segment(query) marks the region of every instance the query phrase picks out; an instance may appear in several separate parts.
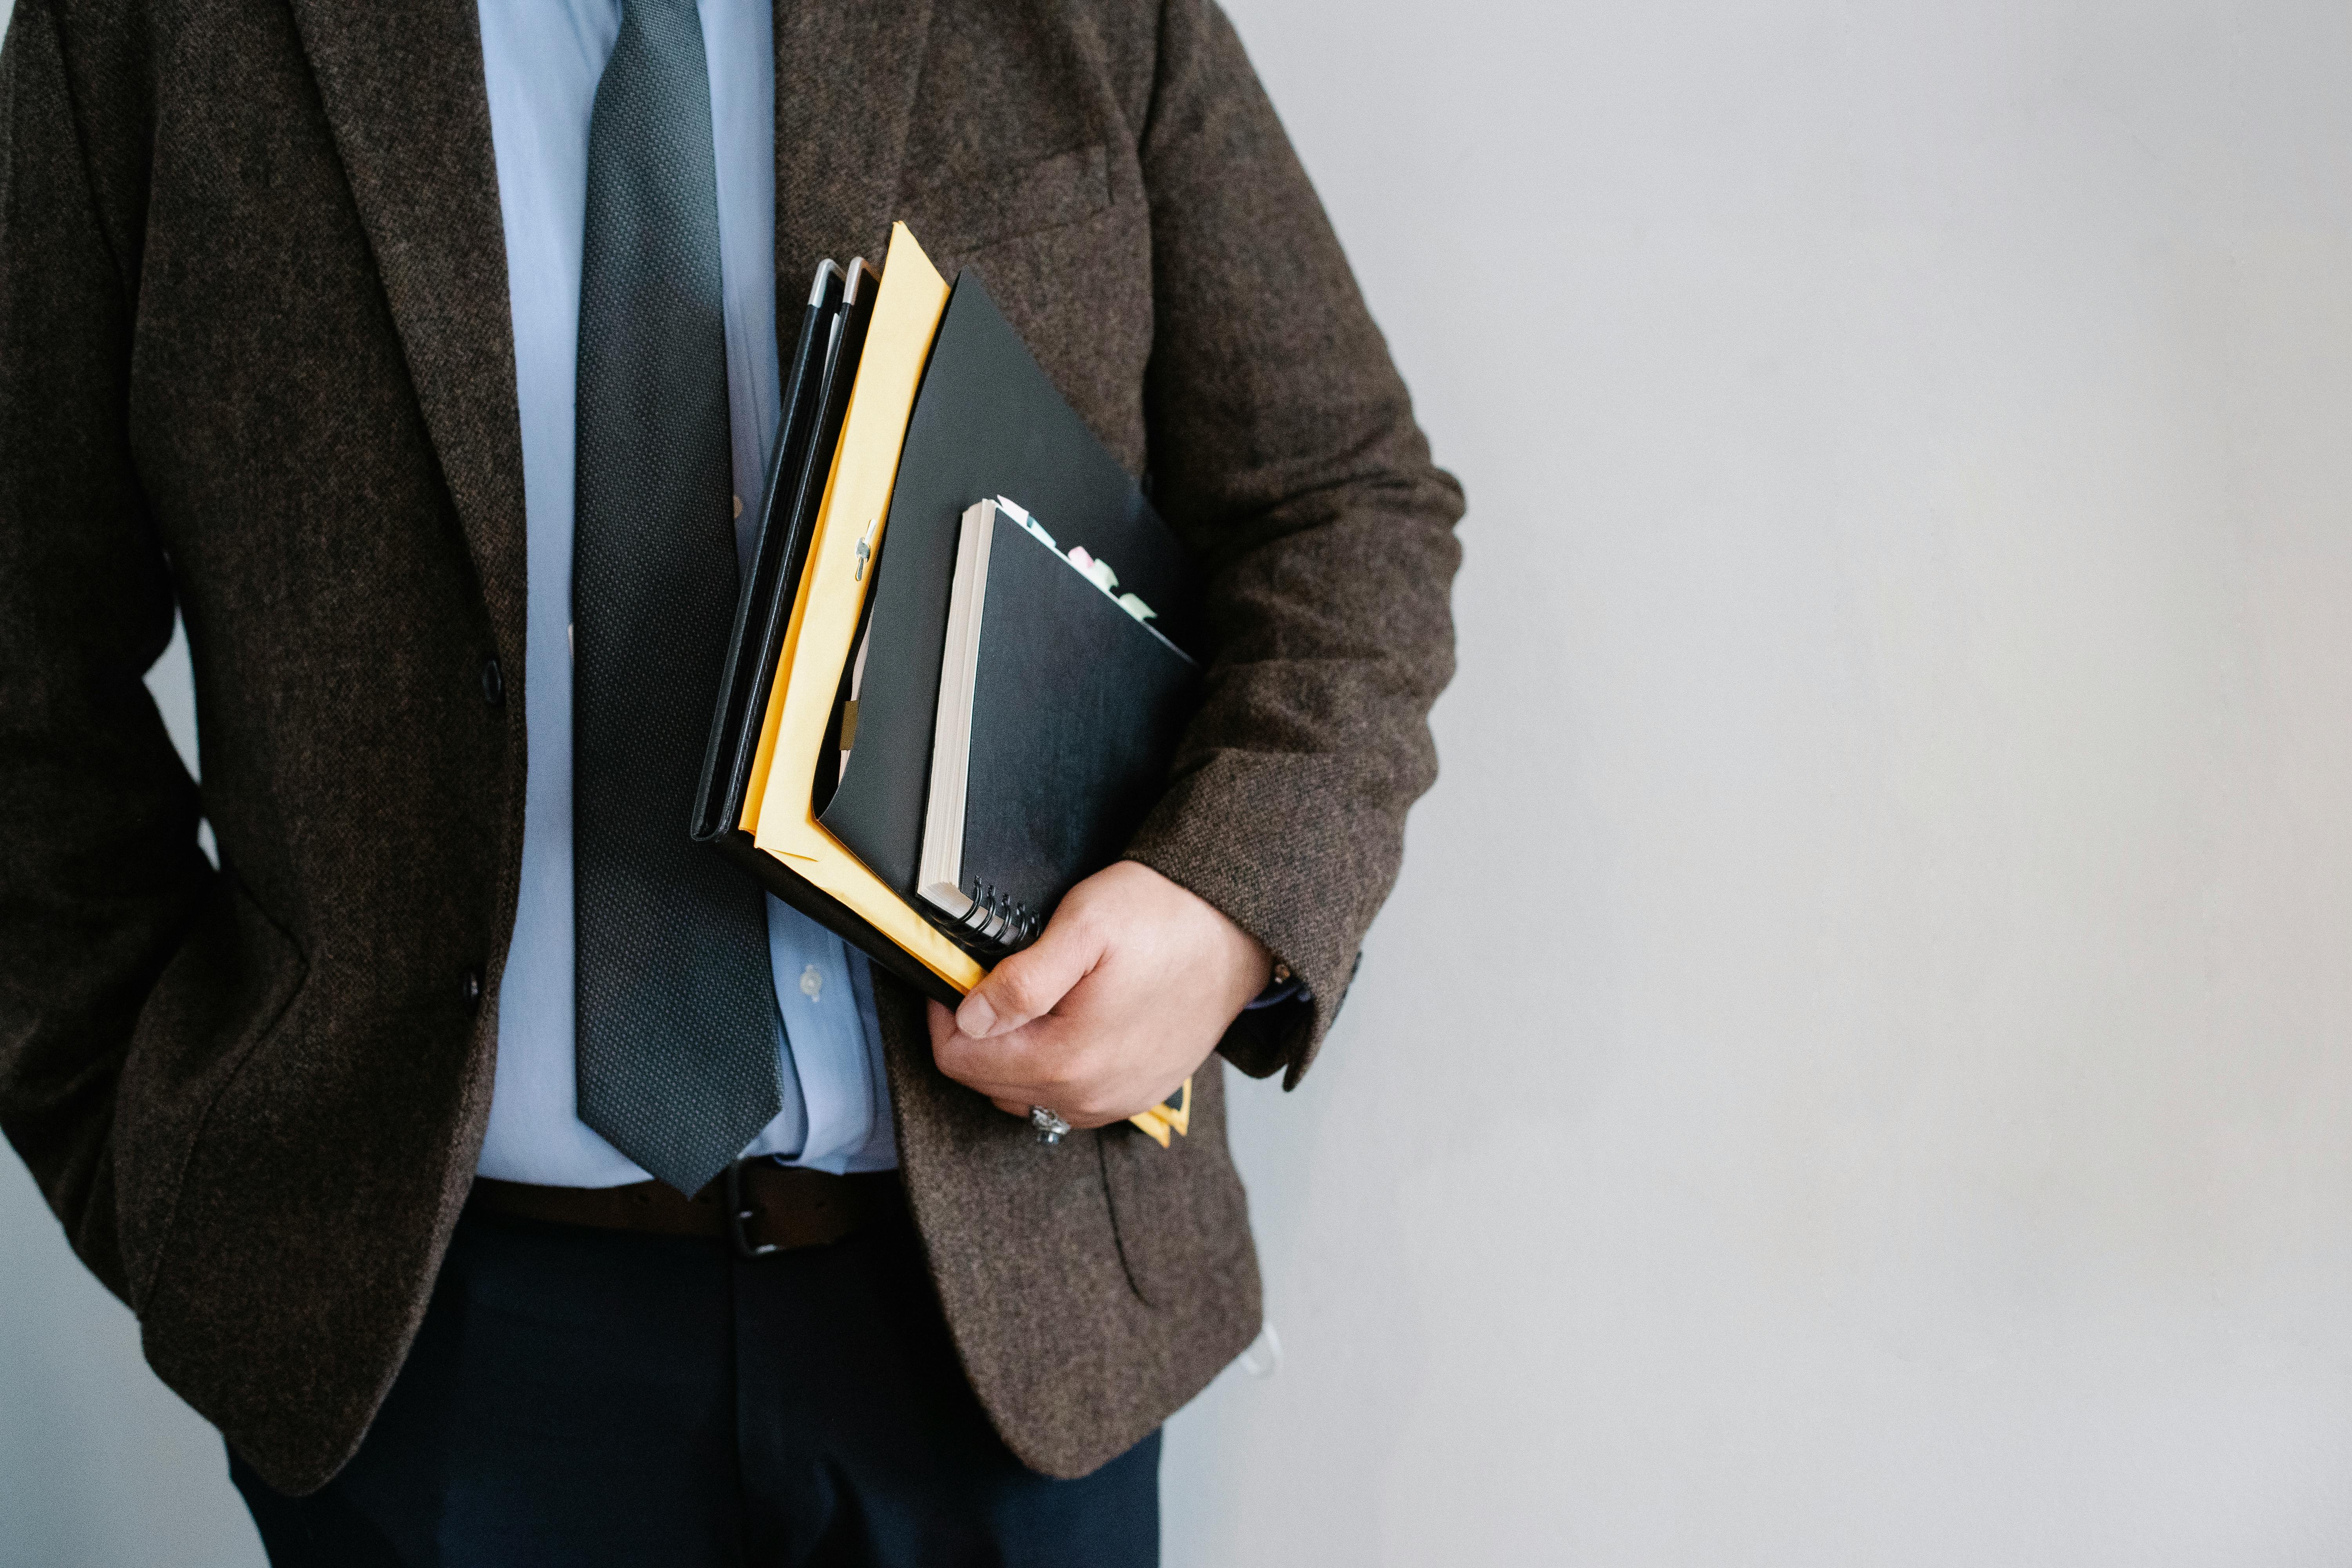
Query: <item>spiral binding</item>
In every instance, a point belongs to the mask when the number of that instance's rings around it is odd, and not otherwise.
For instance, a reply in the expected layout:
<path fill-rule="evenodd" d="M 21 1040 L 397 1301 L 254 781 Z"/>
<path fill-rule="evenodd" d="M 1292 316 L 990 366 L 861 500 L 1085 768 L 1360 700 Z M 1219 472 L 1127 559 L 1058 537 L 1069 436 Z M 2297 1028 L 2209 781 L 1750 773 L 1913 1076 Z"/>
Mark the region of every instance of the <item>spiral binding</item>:
<path fill-rule="evenodd" d="M 936 924 L 974 956 L 992 963 L 1033 943 L 1044 924 L 1038 915 L 1007 891 L 977 878 L 965 885 L 963 891 L 973 900 L 971 908 L 961 919 L 935 911 L 931 917 Z"/>

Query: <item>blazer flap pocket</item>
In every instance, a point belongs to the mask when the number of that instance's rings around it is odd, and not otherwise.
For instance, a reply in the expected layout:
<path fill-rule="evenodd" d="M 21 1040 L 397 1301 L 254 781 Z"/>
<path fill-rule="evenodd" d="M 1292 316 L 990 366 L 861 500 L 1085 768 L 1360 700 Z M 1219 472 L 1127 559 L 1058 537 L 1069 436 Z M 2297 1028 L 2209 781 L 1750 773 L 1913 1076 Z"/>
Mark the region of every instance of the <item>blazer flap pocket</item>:
<path fill-rule="evenodd" d="M 1110 201 L 1108 154 L 1105 145 L 1097 143 L 1016 165 L 943 174 L 924 183 L 912 193 L 910 205 L 918 217 L 909 223 L 918 238 L 933 253 L 966 253 L 994 241 L 1078 222 L 1107 207 Z"/>
<path fill-rule="evenodd" d="M 1195 1073 L 1188 1133 L 1173 1137 L 1164 1149 L 1134 1126 L 1122 1123 L 1100 1130 L 1097 1137 L 1114 1231 L 1131 1289 L 1145 1302 L 1163 1310 L 1180 1306 L 1250 1244 L 1246 1198 L 1223 1138 L 1222 1062 L 1213 1057 Z"/>

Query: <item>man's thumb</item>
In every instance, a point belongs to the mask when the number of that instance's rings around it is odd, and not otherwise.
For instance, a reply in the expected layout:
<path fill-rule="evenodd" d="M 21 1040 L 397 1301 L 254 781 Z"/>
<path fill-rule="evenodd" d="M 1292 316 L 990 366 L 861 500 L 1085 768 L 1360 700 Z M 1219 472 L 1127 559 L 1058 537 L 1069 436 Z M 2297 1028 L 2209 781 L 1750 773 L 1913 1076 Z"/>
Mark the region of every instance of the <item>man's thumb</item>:
<path fill-rule="evenodd" d="M 1082 923 L 1056 917 L 1033 945 L 1001 961 L 965 998 L 956 1013 L 957 1027 L 969 1037 L 984 1038 L 1013 1030 L 1051 1009 L 1098 961 L 1102 945 Z"/>

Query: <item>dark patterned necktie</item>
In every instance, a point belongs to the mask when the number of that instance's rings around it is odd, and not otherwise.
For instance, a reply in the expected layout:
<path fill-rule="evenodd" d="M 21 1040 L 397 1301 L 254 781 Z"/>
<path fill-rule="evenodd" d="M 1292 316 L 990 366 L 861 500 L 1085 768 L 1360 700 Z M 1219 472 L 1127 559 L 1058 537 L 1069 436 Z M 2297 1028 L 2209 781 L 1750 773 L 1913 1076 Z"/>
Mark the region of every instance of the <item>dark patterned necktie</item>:
<path fill-rule="evenodd" d="M 580 1118 L 655 1176 L 689 1195 L 715 1176 L 781 1108 L 776 1012 L 761 896 L 747 877 L 688 837 L 690 808 L 737 592 L 721 267 L 713 133 L 704 41 L 694 0 L 625 0 L 619 37 L 596 89 L 591 123 L 579 342 L 573 606 L 573 837 L 577 932 L 577 1081 Z"/>

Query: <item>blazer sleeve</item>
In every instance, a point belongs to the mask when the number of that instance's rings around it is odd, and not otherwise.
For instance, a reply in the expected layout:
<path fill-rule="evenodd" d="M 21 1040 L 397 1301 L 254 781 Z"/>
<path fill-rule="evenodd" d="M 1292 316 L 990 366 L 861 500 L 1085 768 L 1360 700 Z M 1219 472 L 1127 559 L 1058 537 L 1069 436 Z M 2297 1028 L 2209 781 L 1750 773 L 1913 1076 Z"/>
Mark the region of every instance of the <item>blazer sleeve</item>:
<path fill-rule="evenodd" d="M 1454 672 L 1449 588 L 1459 559 L 1460 487 L 1433 464 L 1406 394 L 1320 205 L 1228 20 L 1211 0 L 1165 0 L 1141 159 L 1150 207 L 1155 324 L 1145 399 L 1154 501 L 1208 562 L 1207 616 L 1213 648 L 1204 703 L 1180 748 L 1171 785 L 1132 844 L 1129 854 L 1206 899 L 1265 943 L 1305 986 L 1306 1000 L 1245 1012 L 1219 1047 L 1244 1071 L 1297 1081 L 1328 1027 L 1353 973 L 1363 937 L 1398 874 L 1406 808 L 1436 777 L 1427 711 Z"/>
<path fill-rule="evenodd" d="M 84 1261 L 119 1295 L 126 1293 L 115 1228 L 111 1140 L 115 1089 L 142 1005 L 215 874 L 195 844 L 199 802 L 142 678 L 169 641 L 175 611 L 167 565 L 134 483 L 125 429 L 131 264 L 110 240 L 94 197 L 60 25 L 49 0 L 19 0 L 0 56 L 0 1128 L 21 1154 Z"/>

